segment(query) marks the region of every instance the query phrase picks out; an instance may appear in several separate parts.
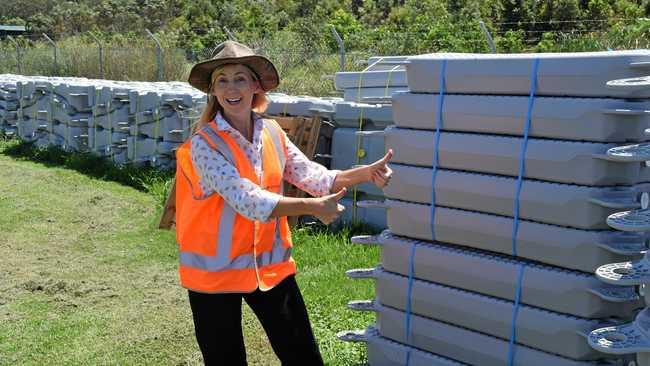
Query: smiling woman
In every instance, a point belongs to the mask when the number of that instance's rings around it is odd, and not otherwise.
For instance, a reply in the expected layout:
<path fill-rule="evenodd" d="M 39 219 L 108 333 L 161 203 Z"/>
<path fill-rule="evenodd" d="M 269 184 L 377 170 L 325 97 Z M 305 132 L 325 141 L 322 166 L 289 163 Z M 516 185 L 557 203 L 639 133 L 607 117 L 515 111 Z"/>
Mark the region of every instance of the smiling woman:
<path fill-rule="evenodd" d="M 393 172 L 386 166 L 393 152 L 373 164 L 345 171 L 331 171 L 307 158 L 287 137 L 275 121 L 261 117 L 268 103 L 264 93 L 278 86 L 279 77 L 273 64 L 263 56 L 255 55 L 248 47 L 228 40 L 217 47 L 213 59 L 196 64 L 190 73 L 189 84 L 208 93 L 208 103 L 197 124 L 194 135 L 177 150 L 176 201 L 177 240 L 180 247 L 180 283 L 188 289 L 197 340 L 206 364 L 246 365 L 246 359 L 241 324 L 241 300 L 245 300 L 258 317 L 267 334 L 273 349 L 283 365 L 323 365 L 322 360 L 295 277 L 296 265 L 292 257 L 293 244 L 286 216 L 313 215 L 326 224 L 332 221 L 345 209 L 337 201 L 345 195 L 348 186 L 371 181 L 383 188 Z M 282 196 L 283 179 L 317 198 L 295 198 Z"/>
<path fill-rule="evenodd" d="M 255 112 L 261 112 L 265 110 L 268 104 L 266 97 L 261 88 L 256 75 L 249 67 L 239 64 L 229 64 L 215 69 L 212 74 L 212 79 L 211 90 L 219 106 L 221 106 L 221 112 L 227 121 L 245 121 L 249 115 L 251 110 Z M 252 143 L 252 128 L 251 124 L 245 124 L 236 127 L 245 138 Z"/>

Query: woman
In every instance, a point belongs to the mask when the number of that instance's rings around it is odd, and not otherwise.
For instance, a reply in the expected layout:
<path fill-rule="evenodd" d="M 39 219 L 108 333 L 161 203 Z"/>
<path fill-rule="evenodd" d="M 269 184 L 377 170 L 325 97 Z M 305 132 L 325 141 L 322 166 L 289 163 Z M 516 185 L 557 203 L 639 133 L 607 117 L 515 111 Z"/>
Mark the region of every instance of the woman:
<path fill-rule="evenodd" d="M 287 138 L 275 121 L 262 119 L 260 115 L 268 104 L 264 93 L 278 86 L 279 77 L 273 64 L 267 58 L 254 54 L 248 47 L 228 40 L 216 47 L 214 59 L 194 65 L 189 78 L 190 84 L 208 94 L 208 103 L 197 125 L 196 133 L 177 151 L 177 238 L 180 248 L 180 276 L 182 285 L 188 289 L 197 340 L 206 365 L 247 365 L 241 323 L 241 302 L 243 298 L 256 314 L 267 334 L 275 353 L 284 365 L 323 365 L 322 359 L 310 325 L 304 303 L 294 277 L 296 267 L 291 255 L 292 242 L 286 217 L 294 215 L 313 215 L 326 224 L 332 222 L 345 208 L 337 202 L 346 194 L 346 187 L 365 182 L 373 182 L 382 188 L 393 174 L 387 166 L 392 152 L 374 164 L 344 171 L 330 171 L 306 158 Z M 282 180 L 295 184 L 318 198 L 292 198 L 282 196 Z"/>

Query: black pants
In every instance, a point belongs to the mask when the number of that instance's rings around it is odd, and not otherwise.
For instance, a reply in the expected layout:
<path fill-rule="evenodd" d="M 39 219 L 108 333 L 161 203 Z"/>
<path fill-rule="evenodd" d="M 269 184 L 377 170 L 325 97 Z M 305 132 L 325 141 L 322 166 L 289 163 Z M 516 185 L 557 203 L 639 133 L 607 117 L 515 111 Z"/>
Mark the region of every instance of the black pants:
<path fill-rule="evenodd" d="M 247 365 L 241 322 L 241 300 L 244 299 L 259 319 L 268 337 L 273 349 L 283 366 L 298 365 L 302 366 L 323 365 L 323 361 L 313 335 L 304 302 L 294 277 L 292 274 L 271 290 L 263 292 L 258 289 L 250 294 L 205 294 L 189 291 L 189 299 L 193 315 L 196 337 L 206 365 L 221 365 L 232 366 Z"/>

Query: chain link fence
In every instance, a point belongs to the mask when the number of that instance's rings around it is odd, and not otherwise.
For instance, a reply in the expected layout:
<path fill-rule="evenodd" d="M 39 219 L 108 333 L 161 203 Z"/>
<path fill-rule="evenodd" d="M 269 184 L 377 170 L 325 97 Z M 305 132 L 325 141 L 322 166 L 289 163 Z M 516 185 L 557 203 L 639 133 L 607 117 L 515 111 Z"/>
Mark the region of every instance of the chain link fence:
<path fill-rule="evenodd" d="M 426 29 L 419 32 L 365 32 L 361 34 L 348 34 L 337 43 L 338 33 L 311 35 L 281 32 L 264 39 L 238 39 L 258 52 L 270 58 L 275 64 L 281 76 L 281 83 L 277 91 L 300 95 L 329 96 L 336 95 L 332 76 L 343 69 L 347 71 L 362 70 L 370 56 L 417 54 L 431 52 L 492 52 L 485 30 L 477 26 L 457 31 L 434 29 Z M 30 35 L 31 39 L 0 40 L 0 73 L 14 73 L 26 75 L 69 76 L 117 80 L 166 81 L 186 81 L 193 63 L 211 58 L 212 49 L 193 50 L 167 47 L 156 48 L 155 44 L 159 44 L 153 35 L 127 46 L 104 45 L 95 38 L 71 36 L 52 43 L 37 35 Z M 650 19 L 638 19 L 635 27 L 604 30 L 551 31 L 532 35 L 522 30 L 517 31 L 497 32 L 493 35 L 497 52 L 589 51 L 615 49 L 650 48 L 650 39 L 646 31 L 650 29 Z"/>

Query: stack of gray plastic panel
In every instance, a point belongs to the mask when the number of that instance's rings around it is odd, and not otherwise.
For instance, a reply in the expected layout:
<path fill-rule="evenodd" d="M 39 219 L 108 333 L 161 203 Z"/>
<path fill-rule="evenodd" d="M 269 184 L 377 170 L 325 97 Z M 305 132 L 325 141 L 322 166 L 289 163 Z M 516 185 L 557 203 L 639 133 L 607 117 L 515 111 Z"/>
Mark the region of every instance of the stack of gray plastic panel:
<path fill-rule="evenodd" d="M 343 340 L 367 342 L 370 365 L 422 364 L 519 365 L 604 365 L 627 364 L 638 351 L 637 363 L 650 358 L 650 311 L 638 312 L 645 304 L 636 287 L 650 282 L 650 262 L 640 262 L 650 238 L 650 167 L 650 140 L 646 132 L 650 127 L 650 63 L 650 50 L 556 54 L 498 55 L 437 54 L 408 57 L 403 73 L 411 90 L 393 94 L 393 125 L 384 130 L 385 147 L 393 150 L 393 179 L 383 192 L 386 199 L 359 203 L 365 209 L 385 209 L 388 230 L 377 236 L 353 237 L 354 244 L 380 245 L 382 263 L 375 268 L 348 271 L 350 278 L 369 278 L 375 280 L 376 299 L 350 302 L 351 309 L 376 312 L 376 328 L 340 335 Z M 539 60 L 534 98 L 529 97 L 534 59 Z M 440 99 L 440 72 L 444 63 L 445 95 Z M 525 139 L 527 112 L 531 101 L 530 126 Z M 384 69 L 369 80 L 378 80 Z M 438 115 L 440 133 L 436 137 Z"/>
<path fill-rule="evenodd" d="M 385 153 L 384 135 L 376 133 L 393 124 L 393 113 L 391 95 L 396 92 L 407 90 L 404 68 L 404 58 L 388 57 L 371 57 L 365 70 L 358 72 L 340 72 L 335 75 L 335 88 L 344 92 L 344 101 L 336 103 L 332 119 L 337 128 L 334 132 L 332 141 L 331 168 L 336 169 L 348 169 L 356 165 L 371 163 L 382 158 Z M 342 216 L 342 221 L 361 221 L 379 228 L 386 228 L 385 213 L 375 208 L 358 207 L 354 201 L 383 199 L 383 192 L 372 184 L 363 184 L 356 187 L 356 192 L 351 191 L 342 202 L 346 207 L 346 211 Z"/>
<path fill-rule="evenodd" d="M 371 57 L 368 61 L 368 67 L 361 71 L 351 72 L 337 72 L 335 78 L 335 88 L 344 93 L 344 99 L 351 102 L 370 103 L 380 103 L 389 101 L 392 94 L 396 92 L 408 90 L 407 79 L 404 64 L 404 59 L 392 57 Z"/>
<path fill-rule="evenodd" d="M 347 102 L 340 98 L 322 98 L 307 96 L 296 96 L 279 93 L 268 93 L 269 106 L 266 111 L 266 115 L 277 116 L 291 116 L 312 117 L 319 114 L 323 120 L 316 149 L 315 161 L 331 169 L 343 170 L 352 168 L 356 164 L 357 138 L 356 133 L 360 118 L 370 126 L 374 126 L 372 120 L 378 118 L 377 123 L 382 129 L 392 121 L 392 110 L 389 105 L 373 105 L 361 103 Z M 352 191 L 340 202 L 346 207 L 346 211 L 340 217 L 336 224 L 350 223 L 356 220 L 383 228 L 385 228 L 385 211 L 380 209 L 356 208 L 353 202 L 354 195 Z M 367 153 L 360 160 L 359 165 L 373 158 L 380 158 L 383 153 L 384 147 L 383 135 L 376 138 L 367 141 L 359 139 L 359 143 L 372 145 L 363 150 Z M 381 191 L 370 185 L 364 184 L 360 188 L 356 199 L 381 199 L 383 196 Z M 363 118 L 364 109 L 369 108 L 374 112 L 367 113 L 369 118 Z"/>
<path fill-rule="evenodd" d="M 329 114 L 334 112 L 336 104 L 343 101 L 343 98 L 333 97 L 329 97 L 297 96 L 280 93 L 267 93 L 267 97 L 269 101 L 269 105 L 266 111 L 267 114 L 277 116 L 312 116 L 318 114 Z"/>
<path fill-rule="evenodd" d="M 12 136 L 16 134 L 16 127 L 18 104 L 19 106 L 16 84 L 12 79 L 6 78 L 8 79 L 0 79 L 0 134 Z"/>
<path fill-rule="evenodd" d="M 341 128 L 345 127 L 356 127 L 359 123 L 359 112 L 365 107 L 375 107 L 375 105 L 347 102 L 340 98 L 322 98 L 307 96 L 296 96 L 279 93 L 267 93 L 269 104 L 265 114 L 273 116 L 294 116 L 311 117 L 317 115 L 323 117 L 319 138 L 316 149 L 315 161 L 331 169 L 346 170 L 356 165 L 356 151 L 357 141 L 356 128 Z M 380 227 L 385 227 L 385 211 L 380 209 L 355 208 L 353 202 L 353 192 L 340 201 L 347 208 L 336 224 L 348 223 L 356 220 Z M 363 185 L 358 193 L 357 199 L 378 199 L 382 197 L 381 191 L 369 185 Z M 371 157 L 380 156 L 384 148 L 383 136 L 379 136 L 379 139 L 372 140 L 372 148 L 366 149 Z M 381 109 L 381 113 L 370 114 L 371 117 L 381 117 L 385 125 L 392 116 L 392 110 L 378 105 Z M 367 194 L 366 190 L 371 190 L 371 195 Z M 360 159 L 365 162 L 370 159 Z"/>
<path fill-rule="evenodd" d="M 341 170 L 349 169 L 359 164 L 366 164 L 380 159 L 384 154 L 384 135 L 373 135 L 373 131 L 379 131 L 394 123 L 390 96 L 394 92 L 407 90 L 404 75 L 403 58 L 385 57 L 374 57 L 369 59 L 370 66 L 362 72 L 342 72 L 336 74 L 336 88 L 344 92 L 344 98 L 335 98 L 285 95 L 281 93 L 268 93 L 269 106 L 266 112 L 269 115 L 310 117 L 317 114 L 328 120 L 322 127 L 315 160 L 329 168 Z M 367 223 L 379 228 L 385 228 L 386 224 L 385 211 L 380 209 L 355 207 L 355 200 L 383 199 L 382 191 L 370 184 L 363 184 L 356 188 L 356 192 L 352 191 L 340 202 L 347 207 L 339 222 L 349 222 L 358 221 Z"/>
<path fill-rule="evenodd" d="M 1 75 L 4 93 L 10 98 L 4 98 L 6 109 L 0 109 L 0 113 L 4 114 L 5 133 L 27 141 L 34 142 L 37 146 L 58 145 L 66 149 L 77 150 L 85 150 L 87 146 L 87 115 L 83 101 L 78 98 L 76 94 L 84 91 L 77 89 L 68 91 L 65 87 L 64 78 L 26 77 L 15 75 Z"/>
<path fill-rule="evenodd" d="M 331 163 L 331 149 L 333 130 L 337 127 L 331 121 L 337 103 L 343 102 L 343 98 L 333 97 L 296 96 L 280 93 L 267 93 L 269 104 L 265 114 L 272 116 L 287 116 L 312 117 L 317 115 L 322 118 L 319 137 L 316 147 L 315 156 L 315 161 L 329 168 Z"/>
<path fill-rule="evenodd" d="M 174 82 L 157 83 L 143 82 L 127 82 L 78 78 L 34 77 L 0 74 L 0 121 L 5 134 L 15 136 L 25 141 L 35 142 L 39 146 L 57 145 L 66 150 L 89 151 L 107 157 L 120 164 L 128 162 L 138 164 L 146 163 L 156 167 L 169 168 L 173 166 L 175 149 L 188 137 L 192 121 L 196 119 L 205 102 L 205 94 L 184 83 Z"/>

